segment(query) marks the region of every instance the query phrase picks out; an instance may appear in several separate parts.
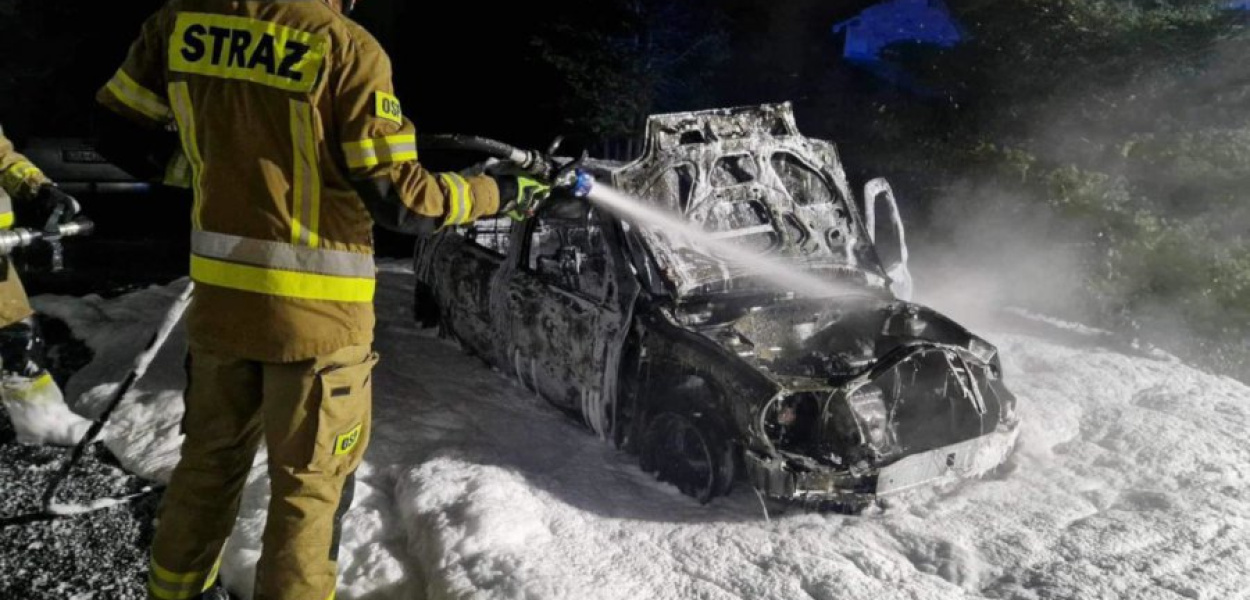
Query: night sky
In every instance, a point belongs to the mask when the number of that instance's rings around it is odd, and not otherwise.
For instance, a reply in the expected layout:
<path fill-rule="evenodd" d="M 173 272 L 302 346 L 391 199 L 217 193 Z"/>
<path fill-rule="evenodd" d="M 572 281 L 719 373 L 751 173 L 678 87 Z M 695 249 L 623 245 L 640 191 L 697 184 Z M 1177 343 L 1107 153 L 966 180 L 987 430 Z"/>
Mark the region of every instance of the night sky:
<path fill-rule="evenodd" d="M 607 16 L 599 6 L 565 0 L 530 3 L 507 3 L 487 9 L 480 3 L 450 2 L 433 5 L 399 0 L 363 0 L 354 17 L 378 37 L 392 57 L 399 97 L 420 131 L 469 133 L 497 137 L 517 144 L 537 146 L 570 129 L 570 114 L 562 114 L 561 96 L 568 84 L 540 57 L 536 40 L 559 28 L 602 27 Z M 23 20 L 21 27 L 38 38 L 39 49 L 4 44 L 4 73 L 21 81 L 22 98 L 0 98 L 0 120 L 18 140 L 31 136 L 81 136 L 89 126 L 93 93 L 116 69 L 144 18 L 163 3 L 158 0 L 45 4 L 45 0 L 15 0 Z M 726 0 L 706 3 L 716 9 L 699 13 L 698 2 L 672 2 L 676 10 L 690 11 L 688 29 L 714 25 L 726 38 L 705 72 L 713 74 L 694 100 L 660 92 L 656 109 L 681 110 L 788 100 L 800 103 L 813 92 L 810 83 L 836 65 L 839 46 L 828 27 L 870 2 L 833 3 L 798 0 L 781 5 L 763 0 Z M 21 80 L 25 70 L 40 70 L 39 80 Z M 50 78 L 41 77 L 48 67 L 55 74 Z M 665 1 L 651 3 L 663 9 Z"/>

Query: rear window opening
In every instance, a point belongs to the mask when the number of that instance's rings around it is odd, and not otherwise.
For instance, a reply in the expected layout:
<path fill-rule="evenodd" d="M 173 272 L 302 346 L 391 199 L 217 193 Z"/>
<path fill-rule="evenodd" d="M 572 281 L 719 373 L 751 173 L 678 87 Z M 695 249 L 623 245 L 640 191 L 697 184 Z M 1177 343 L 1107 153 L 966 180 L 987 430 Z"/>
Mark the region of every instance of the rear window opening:
<path fill-rule="evenodd" d="M 752 156 L 747 155 L 726 156 L 717 160 L 712 171 L 712 185 L 718 187 L 728 187 L 750 183 L 758 179 L 758 169 Z"/>
<path fill-rule="evenodd" d="M 700 144 L 706 143 L 708 141 L 706 136 L 702 130 L 693 130 L 691 131 L 683 132 L 679 139 L 679 143 L 683 145 Z"/>
<path fill-rule="evenodd" d="M 775 119 L 770 131 L 771 135 L 779 137 L 790 135 L 790 131 L 783 119 Z"/>
<path fill-rule="evenodd" d="M 832 203 L 836 197 L 835 192 L 820 173 L 790 153 L 780 152 L 773 155 L 771 165 L 784 186 L 796 203 L 803 206 Z"/>
<path fill-rule="evenodd" d="M 687 214 L 692 206 L 696 176 L 694 166 L 690 164 L 679 164 L 664 172 L 651 186 L 648 191 L 648 196 L 655 198 L 674 198 L 678 201 L 674 208 L 682 214 Z"/>

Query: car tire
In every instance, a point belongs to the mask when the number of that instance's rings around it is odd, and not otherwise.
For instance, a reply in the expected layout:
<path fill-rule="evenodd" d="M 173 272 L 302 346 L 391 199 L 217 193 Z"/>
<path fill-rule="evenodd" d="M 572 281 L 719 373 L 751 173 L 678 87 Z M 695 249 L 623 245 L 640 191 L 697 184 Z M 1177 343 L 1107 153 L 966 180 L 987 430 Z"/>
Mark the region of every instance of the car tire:
<path fill-rule="evenodd" d="M 644 434 L 640 455 L 640 465 L 644 471 L 655 474 L 657 479 L 676 485 L 680 491 L 704 504 L 719 496 L 725 495 L 731 490 L 736 470 L 733 447 L 722 428 L 710 417 L 689 411 L 666 411 L 655 415 L 648 423 Z"/>

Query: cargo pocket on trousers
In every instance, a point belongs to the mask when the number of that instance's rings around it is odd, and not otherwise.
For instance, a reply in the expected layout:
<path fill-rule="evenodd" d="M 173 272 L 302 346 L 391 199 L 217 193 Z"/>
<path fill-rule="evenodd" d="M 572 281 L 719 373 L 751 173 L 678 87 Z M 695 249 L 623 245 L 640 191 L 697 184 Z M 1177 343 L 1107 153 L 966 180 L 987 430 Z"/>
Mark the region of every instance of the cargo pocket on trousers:
<path fill-rule="evenodd" d="M 372 380 L 371 373 L 378 360 L 378 354 L 372 353 L 363 363 L 332 367 L 317 374 L 320 391 L 320 403 L 315 447 L 308 471 L 338 475 L 349 472 L 358 466 L 368 443 L 371 430 Z"/>

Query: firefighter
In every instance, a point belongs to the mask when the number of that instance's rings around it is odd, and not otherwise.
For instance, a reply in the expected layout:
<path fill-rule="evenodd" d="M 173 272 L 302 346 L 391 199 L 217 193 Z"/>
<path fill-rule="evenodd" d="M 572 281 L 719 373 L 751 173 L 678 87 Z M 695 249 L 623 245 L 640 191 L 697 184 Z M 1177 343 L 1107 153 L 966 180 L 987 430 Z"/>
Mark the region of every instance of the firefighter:
<path fill-rule="evenodd" d="M 24 289 L 9 258 L 2 257 L 0 267 L 0 397 L 12 423 L 19 443 L 75 445 L 90 427 L 90 422 L 71 411 L 64 401 L 61 391 L 43 365 L 43 341 Z M 13 200 L 20 206 L 42 216 L 40 222 L 58 214 L 66 222 L 78 213 L 79 207 L 75 199 L 55 186 L 43 172 L 15 150 L 11 142 L 0 131 L 0 229 L 10 229 L 14 223 Z"/>
<path fill-rule="evenodd" d="M 372 351 L 375 277 L 371 229 L 374 223 L 405 233 L 422 233 L 503 212 L 529 214 L 549 188 L 528 178 L 427 172 L 418 161 L 416 132 L 393 91 L 390 60 L 373 37 L 342 14 L 352 6 L 335 0 L 171 0 L 147 20 L 120 69 L 98 94 L 98 102 L 125 121 L 105 124 L 101 151 L 125 168 L 153 170 L 132 175 L 158 177 L 147 140 L 175 130 L 190 168 L 193 192 L 191 276 L 196 286 L 188 312 L 189 370 L 182 456 L 163 499 L 151 554 L 148 596 L 158 599 L 216 598 L 225 593 L 214 586 L 223 544 L 231 532 L 254 453 L 262 439 L 266 445 L 272 494 L 255 581 L 256 600 L 322 600 L 334 597 L 341 519 L 351 503 L 355 471 L 371 438 L 371 372 L 380 357 Z M 460 93 L 456 85 L 439 89 L 440 93 Z"/>

